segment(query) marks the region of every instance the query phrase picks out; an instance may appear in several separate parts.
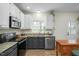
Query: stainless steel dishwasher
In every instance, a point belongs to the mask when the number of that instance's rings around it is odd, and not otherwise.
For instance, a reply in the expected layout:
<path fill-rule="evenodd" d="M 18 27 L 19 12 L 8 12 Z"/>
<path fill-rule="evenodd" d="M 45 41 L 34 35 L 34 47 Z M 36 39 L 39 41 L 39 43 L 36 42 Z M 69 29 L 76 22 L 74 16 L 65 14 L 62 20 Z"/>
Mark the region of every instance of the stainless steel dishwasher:
<path fill-rule="evenodd" d="M 45 49 L 53 49 L 54 51 L 55 47 L 55 37 L 53 36 L 54 37 L 45 38 Z"/>

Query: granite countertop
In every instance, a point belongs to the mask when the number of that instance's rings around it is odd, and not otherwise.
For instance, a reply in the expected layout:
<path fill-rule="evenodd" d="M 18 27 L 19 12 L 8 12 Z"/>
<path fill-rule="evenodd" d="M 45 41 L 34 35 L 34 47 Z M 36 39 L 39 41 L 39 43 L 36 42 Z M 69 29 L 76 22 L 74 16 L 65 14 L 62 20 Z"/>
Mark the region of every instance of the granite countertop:
<path fill-rule="evenodd" d="M 27 38 L 27 36 L 23 35 L 25 36 L 18 36 L 18 38 L 16 38 L 16 41 L 20 41 L 24 39 L 25 38 Z"/>
<path fill-rule="evenodd" d="M 18 42 L 4 42 L 6 43 L 1 43 L 0 46 L 0 53 L 1 53 L 8 49 L 17 43 Z"/>
<path fill-rule="evenodd" d="M 16 41 L 18 42 L 19 41 L 24 40 L 24 38 L 31 37 L 44 37 L 49 38 L 53 36 L 54 35 L 17 35 Z"/>
<path fill-rule="evenodd" d="M 52 37 L 52 35 L 27 35 L 27 37 Z"/>

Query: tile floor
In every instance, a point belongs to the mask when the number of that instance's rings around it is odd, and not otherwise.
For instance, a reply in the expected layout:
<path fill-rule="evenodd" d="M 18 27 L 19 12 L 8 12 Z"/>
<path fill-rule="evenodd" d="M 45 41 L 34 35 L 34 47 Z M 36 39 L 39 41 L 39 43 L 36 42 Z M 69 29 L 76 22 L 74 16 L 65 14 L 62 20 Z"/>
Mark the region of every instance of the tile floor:
<path fill-rule="evenodd" d="M 56 51 L 54 50 L 49 50 L 37 49 L 31 49 L 29 50 L 20 50 L 19 55 L 22 56 L 56 56 Z"/>

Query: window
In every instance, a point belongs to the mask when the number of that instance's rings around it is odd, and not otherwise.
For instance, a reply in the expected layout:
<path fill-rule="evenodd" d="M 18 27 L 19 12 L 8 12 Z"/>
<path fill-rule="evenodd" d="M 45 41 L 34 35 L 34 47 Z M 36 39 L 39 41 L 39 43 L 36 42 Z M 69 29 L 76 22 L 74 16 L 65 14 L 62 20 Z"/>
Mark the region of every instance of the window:
<path fill-rule="evenodd" d="M 70 23 L 69 21 L 69 32 L 72 36 L 72 34 L 76 34 L 76 26 L 75 22 L 71 21 Z"/>
<path fill-rule="evenodd" d="M 45 25 L 43 22 L 39 21 L 34 21 L 33 20 L 32 25 L 31 29 L 32 27 L 32 32 L 37 33 L 44 32 L 45 27 L 44 29 Z"/>
<path fill-rule="evenodd" d="M 77 30 L 76 26 L 77 26 L 75 21 L 71 20 L 73 21 L 70 21 L 68 26 L 69 28 L 69 37 L 68 35 L 69 39 L 70 40 L 76 40 L 77 38 Z"/>

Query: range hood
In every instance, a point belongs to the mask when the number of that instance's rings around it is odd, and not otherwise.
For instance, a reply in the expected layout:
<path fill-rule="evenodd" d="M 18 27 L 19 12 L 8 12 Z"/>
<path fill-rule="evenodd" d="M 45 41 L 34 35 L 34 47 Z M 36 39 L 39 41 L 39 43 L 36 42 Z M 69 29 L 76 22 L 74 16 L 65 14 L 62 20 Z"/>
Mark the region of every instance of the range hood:
<path fill-rule="evenodd" d="M 0 25 L 0 29 L 9 29 L 9 26 L 5 25 Z"/>

